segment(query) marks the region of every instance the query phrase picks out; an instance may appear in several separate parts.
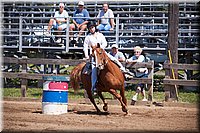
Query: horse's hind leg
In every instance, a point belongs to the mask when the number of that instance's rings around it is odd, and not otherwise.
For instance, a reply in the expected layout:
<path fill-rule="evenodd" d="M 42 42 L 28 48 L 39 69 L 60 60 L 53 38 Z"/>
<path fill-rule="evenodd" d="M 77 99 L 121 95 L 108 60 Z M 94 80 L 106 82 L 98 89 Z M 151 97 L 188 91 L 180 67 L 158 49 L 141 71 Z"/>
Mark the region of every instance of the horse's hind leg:
<path fill-rule="evenodd" d="M 109 110 L 108 109 L 107 103 L 108 104 L 104 97 L 103 98 L 102 92 L 99 91 L 97 92 L 99 96 L 102 100 L 104 104 L 103 109 L 105 111 Z"/>
<path fill-rule="evenodd" d="M 109 92 L 117 98 L 120 102 L 122 107 L 122 111 L 125 112 L 127 113 L 125 114 L 128 114 L 128 110 L 126 105 L 127 104 L 123 102 L 123 99 L 121 95 L 116 92 L 116 90 L 112 89 L 111 88 Z"/>

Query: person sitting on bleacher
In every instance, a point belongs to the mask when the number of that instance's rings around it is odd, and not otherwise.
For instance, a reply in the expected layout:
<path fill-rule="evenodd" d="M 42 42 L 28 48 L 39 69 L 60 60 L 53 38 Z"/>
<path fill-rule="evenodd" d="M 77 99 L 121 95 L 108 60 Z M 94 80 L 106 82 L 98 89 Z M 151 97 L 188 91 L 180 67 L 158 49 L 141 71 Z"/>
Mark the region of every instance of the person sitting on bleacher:
<path fill-rule="evenodd" d="M 114 15 L 112 10 L 108 8 L 110 7 L 109 6 L 108 3 L 104 3 L 103 6 L 103 10 L 100 10 L 97 16 L 98 22 L 97 30 L 98 29 L 100 31 L 109 31 L 114 29 L 114 24 L 115 26 L 114 19 Z"/>
<path fill-rule="evenodd" d="M 139 47 L 139 46 L 135 46 L 137 47 L 134 47 L 134 55 L 130 58 L 126 60 L 127 63 L 136 62 L 145 62 L 145 58 L 143 54 L 142 56 L 142 48 Z M 147 101 L 145 94 L 145 84 L 141 83 L 140 82 L 137 86 L 136 93 L 132 98 L 132 101 L 137 101 L 138 94 L 141 92 L 143 96 L 143 100 L 141 101 Z M 146 68 L 138 68 L 135 73 L 135 76 L 139 78 L 143 78 L 149 76 L 147 75 L 148 73 L 148 69 Z"/>
<path fill-rule="evenodd" d="M 73 17 L 74 17 L 72 21 L 73 21 L 72 25 L 70 27 L 71 30 L 75 30 L 75 29 L 79 30 L 79 33 L 76 39 L 75 38 L 76 42 L 77 42 L 82 34 L 84 33 L 82 32 L 86 30 L 88 21 L 86 21 L 90 18 L 89 11 L 88 13 L 87 9 L 84 8 L 84 3 L 83 1 L 79 1 L 78 4 L 78 9 L 73 13 Z"/>
<path fill-rule="evenodd" d="M 67 20 L 68 16 L 69 16 L 67 11 L 65 10 L 64 9 L 65 6 L 64 3 L 60 3 L 59 6 L 59 11 L 56 11 L 54 15 L 54 19 L 50 19 L 49 23 L 48 24 L 47 32 L 45 34 L 46 36 L 50 36 L 51 32 L 50 34 L 50 31 L 53 25 L 53 29 L 60 31 L 61 31 L 67 28 L 67 24 L 68 18 Z M 59 43 L 61 42 L 61 38 L 59 36 L 56 42 Z M 61 35 L 63 33 L 61 32 L 56 32 L 57 35 Z"/>
<path fill-rule="evenodd" d="M 111 51 L 110 54 L 117 59 L 119 59 L 117 60 L 121 62 L 125 61 L 126 58 L 125 57 L 123 53 L 118 50 L 118 45 L 117 44 L 113 44 L 111 47 Z"/>

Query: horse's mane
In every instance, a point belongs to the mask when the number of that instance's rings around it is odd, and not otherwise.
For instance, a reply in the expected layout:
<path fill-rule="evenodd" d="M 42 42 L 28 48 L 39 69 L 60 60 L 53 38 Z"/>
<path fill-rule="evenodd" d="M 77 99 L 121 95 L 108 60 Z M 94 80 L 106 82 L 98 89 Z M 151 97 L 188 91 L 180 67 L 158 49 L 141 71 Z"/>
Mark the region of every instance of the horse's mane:
<path fill-rule="evenodd" d="M 108 56 L 106 53 L 106 51 L 104 49 L 100 48 L 101 49 L 102 49 L 103 54 L 105 61 L 114 63 L 117 67 L 118 65 L 115 63 L 117 62 L 112 61 Z"/>

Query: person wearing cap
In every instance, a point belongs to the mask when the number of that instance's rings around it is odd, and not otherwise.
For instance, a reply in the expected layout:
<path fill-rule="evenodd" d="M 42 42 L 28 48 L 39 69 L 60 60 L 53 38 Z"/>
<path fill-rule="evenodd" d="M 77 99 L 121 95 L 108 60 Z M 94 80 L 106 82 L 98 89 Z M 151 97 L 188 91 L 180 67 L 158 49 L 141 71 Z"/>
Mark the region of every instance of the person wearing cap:
<path fill-rule="evenodd" d="M 114 19 L 114 15 L 112 10 L 108 8 L 110 7 L 109 6 L 108 3 L 104 3 L 103 5 L 103 9 L 99 11 L 98 15 L 97 16 L 98 20 L 98 24 L 97 29 L 100 31 L 109 31 L 114 29 L 114 24 L 115 26 Z"/>
<path fill-rule="evenodd" d="M 49 20 L 47 31 L 45 33 L 46 36 L 49 36 L 50 35 L 50 31 L 53 25 L 53 29 L 55 29 L 59 31 L 61 31 L 67 28 L 67 24 L 68 18 L 69 16 L 67 11 L 63 9 L 65 8 L 65 7 L 64 3 L 60 3 L 59 6 L 59 11 L 56 11 L 54 15 L 54 18 Z M 61 38 L 59 36 L 56 42 L 59 43 L 61 42 Z M 63 33 L 61 32 L 56 32 L 57 35 L 61 35 Z"/>
<path fill-rule="evenodd" d="M 72 20 L 73 22 L 71 26 L 70 27 L 71 30 L 75 30 L 75 29 L 79 30 L 79 33 L 76 39 L 74 40 L 78 41 L 80 37 L 80 36 L 84 33 L 82 32 L 86 30 L 88 21 L 86 21 L 90 18 L 89 11 L 88 13 L 87 9 L 84 8 L 84 3 L 83 1 L 79 1 L 78 4 L 78 8 L 75 12 L 74 10 L 73 16 L 73 20 Z"/>
<path fill-rule="evenodd" d="M 118 45 L 117 44 L 113 44 L 111 47 L 111 51 L 110 54 L 121 62 L 125 61 L 125 57 L 123 53 L 118 50 Z"/>
<path fill-rule="evenodd" d="M 103 49 L 105 49 L 107 46 L 107 42 L 105 37 L 102 33 L 98 32 L 97 28 L 96 27 L 96 21 L 94 20 L 89 20 L 87 26 L 89 34 L 85 37 L 83 49 L 85 57 L 85 58 L 83 59 L 88 60 L 90 59 L 92 63 L 92 71 L 91 78 L 92 86 L 91 90 L 93 91 L 93 95 L 95 91 L 96 92 L 97 73 L 97 69 L 95 64 L 95 60 L 94 57 L 92 57 L 90 58 L 88 51 L 88 47 L 91 55 L 92 51 L 92 47 L 94 47 L 98 45 Z M 108 53 L 106 51 L 106 53 L 110 59 L 118 65 L 121 71 L 127 73 L 127 71 L 117 59 Z M 128 73 L 131 74 L 133 73 Z"/>
<path fill-rule="evenodd" d="M 138 46 L 134 47 L 134 55 L 125 61 L 128 63 L 135 62 L 133 63 L 138 62 L 145 62 L 145 58 L 143 54 L 142 56 L 142 48 Z M 132 97 L 132 101 L 136 102 L 137 100 L 138 95 L 141 91 L 142 97 L 143 95 L 143 100 L 141 101 L 147 101 L 145 94 L 145 84 L 141 83 L 139 83 L 136 88 L 136 94 Z M 136 71 L 135 76 L 136 74 L 136 77 L 140 78 L 144 77 L 148 77 L 148 69 L 146 68 L 138 68 Z"/>

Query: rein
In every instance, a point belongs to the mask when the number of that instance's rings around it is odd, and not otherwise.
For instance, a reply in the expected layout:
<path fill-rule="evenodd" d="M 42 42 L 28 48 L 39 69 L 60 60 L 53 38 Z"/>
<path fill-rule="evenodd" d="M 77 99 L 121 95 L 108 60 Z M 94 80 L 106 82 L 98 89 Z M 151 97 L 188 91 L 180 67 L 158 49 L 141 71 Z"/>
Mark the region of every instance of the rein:
<path fill-rule="evenodd" d="M 105 54 L 103 56 L 104 58 L 102 59 L 106 61 L 105 62 L 104 64 L 101 64 L 101 66 L 106 66 L 108 63 L 108 58 L 107 60 L 108 56 L 107 58 L 105 51 L 104 52 L 102 48 L 101 50 L 102 54 Z M 103 51 L 103 52 L 102 53 L 102 51 Z"/>
<path fill-rule="evenodd" d="M 99 54 L 100 56 L 102 56 L 102 59 L 103 61 L 102 60 L 100 64 L 98 64 L 99 66 L 96 67 L 101 68 L 102 66 L 106 66 L 108 63 L 109 60 L 108 60 L 108 58 L 106 54 L 105 51 L 103 51 L 103 49 L 100 49 L 99 53 L 97 53 L 97 51 L 96 51 L 97 49 L 96 48 L 94 49 L 94 56 L 95 56 L 95 58 L 97 60 L 97 55 L 96 54 Z M 103 55 L 102 54 L 103 54 Z M 96 62 L 96 61 L 95 61 Z M 96 64 L 97 64 L 97 63 Z"/>

